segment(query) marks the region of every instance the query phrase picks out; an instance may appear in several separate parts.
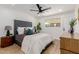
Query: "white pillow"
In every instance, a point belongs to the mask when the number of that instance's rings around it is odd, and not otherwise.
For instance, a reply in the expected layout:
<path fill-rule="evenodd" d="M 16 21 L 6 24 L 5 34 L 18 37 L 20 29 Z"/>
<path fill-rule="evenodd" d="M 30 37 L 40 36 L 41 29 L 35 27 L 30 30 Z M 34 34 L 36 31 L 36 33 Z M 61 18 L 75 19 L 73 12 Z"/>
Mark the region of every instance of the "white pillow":
<path fill-rule="evenodd" d="M 22 34 L 24 34 L 24 28 L 26 27 L 18 27 L 18 29 L 17 30 L 19 35 Z"/>

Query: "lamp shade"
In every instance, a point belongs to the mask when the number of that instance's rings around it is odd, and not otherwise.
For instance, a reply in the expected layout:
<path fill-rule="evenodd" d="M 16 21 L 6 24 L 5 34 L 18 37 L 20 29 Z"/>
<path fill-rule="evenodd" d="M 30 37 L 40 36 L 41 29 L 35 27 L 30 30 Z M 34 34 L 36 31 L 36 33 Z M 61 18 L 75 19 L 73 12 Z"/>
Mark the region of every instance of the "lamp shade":
<path fill-rule="evenodd" d="M 12 27 L 10 26 L 5 26 L 5 30 L 12 30 Z"/>

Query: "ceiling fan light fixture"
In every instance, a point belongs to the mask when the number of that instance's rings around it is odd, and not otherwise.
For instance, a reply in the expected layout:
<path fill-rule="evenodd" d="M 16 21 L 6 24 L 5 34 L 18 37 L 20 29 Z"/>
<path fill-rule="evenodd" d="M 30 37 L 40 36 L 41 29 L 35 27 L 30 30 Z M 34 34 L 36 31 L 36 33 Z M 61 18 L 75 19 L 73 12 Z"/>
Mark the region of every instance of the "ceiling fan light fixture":
<path fill-rule="evenodd" d="M 36 15 L 40 16 L 46 16 L 47 14 L 45 11 Z"/>

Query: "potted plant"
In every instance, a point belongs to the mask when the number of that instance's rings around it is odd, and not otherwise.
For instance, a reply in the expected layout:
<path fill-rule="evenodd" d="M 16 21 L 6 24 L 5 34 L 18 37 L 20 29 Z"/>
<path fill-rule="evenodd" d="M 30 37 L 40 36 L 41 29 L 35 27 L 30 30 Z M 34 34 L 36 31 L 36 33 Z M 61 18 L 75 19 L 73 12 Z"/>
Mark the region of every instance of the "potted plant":
<path fill-rule="evenodd" d="M 70 24 L 70 33 L 73 34 L 74 32 L 74 27 L 76 23 L 76 19 L 72 19 L 69 24 Z"/>
<path fill-rule="evenodd" d="M 40 21 L 37 25 L 37 32 L 39 33 L 41 30 L 41 25 Z"/>

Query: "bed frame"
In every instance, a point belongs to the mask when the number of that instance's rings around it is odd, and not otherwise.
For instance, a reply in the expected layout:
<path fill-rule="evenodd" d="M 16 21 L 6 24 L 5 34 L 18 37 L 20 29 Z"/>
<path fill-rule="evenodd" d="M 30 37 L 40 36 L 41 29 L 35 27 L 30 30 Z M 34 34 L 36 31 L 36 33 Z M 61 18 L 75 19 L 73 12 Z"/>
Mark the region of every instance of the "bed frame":
<path fill-rule="evenodd" d="M 42 55 L 52 43 L 53 44 L 54 44 L 52 40 L 45 48 L 45 50 L 44 48 L 41 52 Z"/>
<path fill-rule="evenodd" d="M 17 39 L 17 34 L 18 36 L 17 32 L 17 28 L 20 27 L 32 27 L 32 22 L 24 21 L 18 20 L 14 20 L 14 35 L 15 43 L 20 46 L 21 46 L 21 43 L 23 43 L 19 41 L 23 39 L 22 37 L 24 36 L 21 37 L 20 35 L 21 38 Z M 42 50 L 41 54 L 43 54 L 43 52 L 53 43 L 51 42 L 45 47 L 46 48 Z"/>

